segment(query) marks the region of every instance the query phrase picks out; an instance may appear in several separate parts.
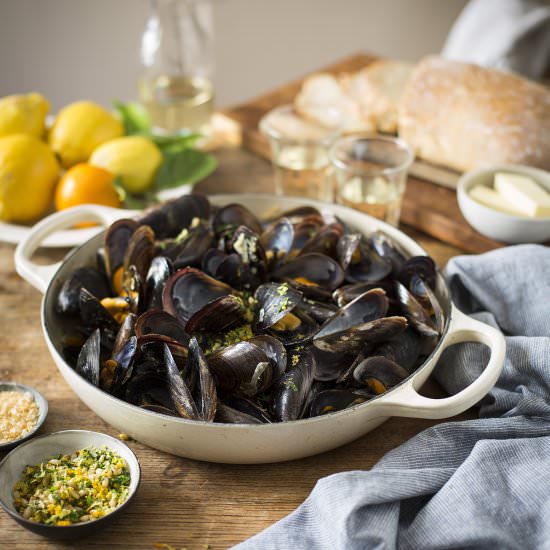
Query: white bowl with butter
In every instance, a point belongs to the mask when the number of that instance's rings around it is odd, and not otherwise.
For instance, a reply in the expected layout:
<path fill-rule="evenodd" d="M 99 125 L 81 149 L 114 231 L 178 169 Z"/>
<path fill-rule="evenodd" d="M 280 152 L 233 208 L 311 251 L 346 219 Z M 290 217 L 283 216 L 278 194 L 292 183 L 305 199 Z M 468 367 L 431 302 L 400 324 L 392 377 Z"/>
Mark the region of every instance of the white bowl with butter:
<path fill-rule="evenodd" d="M 457 197 L 460 210 L 466 219 L 479 233 L 492 239 L 510 244 L 529 243 L 542 243 L 550 240 L 550 172 L 530 167 L 518 165 L 493 165 L 465 173 L 458 182 Z M 525 180 L 516 176 L 529 178 Z M 532 186 L 528 180 L 534 183 Z"/>

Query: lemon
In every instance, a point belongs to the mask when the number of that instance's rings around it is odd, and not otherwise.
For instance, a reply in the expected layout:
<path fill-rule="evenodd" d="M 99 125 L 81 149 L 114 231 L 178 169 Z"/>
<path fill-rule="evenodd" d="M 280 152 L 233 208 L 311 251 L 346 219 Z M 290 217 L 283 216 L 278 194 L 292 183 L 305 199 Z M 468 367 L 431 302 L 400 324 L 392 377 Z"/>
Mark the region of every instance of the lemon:
<path fill-rule="evenodd" d="M 124 188 L 131 193 L 142 193 L 148 190 L 152 185 L 157 171 L 162 161 L 162 155 L 159 149 L 151 140 L 141 136 L 127 136 L 115 139 L 103 144 L 94 151 L 89 160 L 90 164 L 103 168 L 121 178 Z"/>
<path fill-rule="evenodd" d="M 43 96 L 37 93 L 32 93 L 25 95 L 11 95 L 0 99 L 0 136 L 21 133 L 29 134 L 39 138 L 44 134 L 45 124 L 45 117 L 49 110 L 49 104 Z"/>
<path fill-rule="evenodd" d="M 46 144 L 35 137 L 25 134 L 15 134 L 0 138 L 0 219 L 4 221 L 23 223 L 31 222 L 46 214 L 52 202 L 55 185 L 59 172 L 59 166 L 54 154 Z"/>
<path fill-rule="evenodd" d="M 103 143 L 123 135 L 124 130 L 122 124 L 116 117 L 100 106 L 92 102 L 86 101 L 80 101 L 71 104 L 60 110 L 50 131 L 49 138 L 50 147 L 60 156 L 63 167 L 67 168 L 80 162 L 87 161 L 94 150 Z"/>

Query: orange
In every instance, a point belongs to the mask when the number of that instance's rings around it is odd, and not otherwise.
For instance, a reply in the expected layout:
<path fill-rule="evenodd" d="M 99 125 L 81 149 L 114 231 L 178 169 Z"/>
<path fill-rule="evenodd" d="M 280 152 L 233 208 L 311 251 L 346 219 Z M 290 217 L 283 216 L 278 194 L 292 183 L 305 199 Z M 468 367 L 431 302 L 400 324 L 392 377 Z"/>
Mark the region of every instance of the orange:
<path fill-rule="evenodd" d="M 80 163 L 69 169 L 62 177 L 57 186 L 55 194 L 55 206 L 56 210 L 61 210 L 81 204 L 87 203 L 98 204 L 113 207 L 119 207 L 121 203 L 120 198 L 113 184 L 114 176 L 109 172 L 102 168 L 90 165 L 86 163 Z"/>

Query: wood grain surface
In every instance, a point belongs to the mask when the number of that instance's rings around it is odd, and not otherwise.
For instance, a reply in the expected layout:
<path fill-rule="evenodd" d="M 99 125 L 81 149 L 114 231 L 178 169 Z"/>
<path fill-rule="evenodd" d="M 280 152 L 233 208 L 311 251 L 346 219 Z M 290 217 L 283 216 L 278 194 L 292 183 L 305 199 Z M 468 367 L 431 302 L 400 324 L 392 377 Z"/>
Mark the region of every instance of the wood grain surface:
<path fill-rule="evenodd" d="M 459 175 L 446 168 L 431 165 L 425 162 L 415 162 L 411 168 L 401 216 L 403 222 L 438 239 L 473 253 L 485 252 L 504 245 L 479 234 L 466 222 L 459 209 L 454 189 L 447 188 L 455 186 Z M 258 128 L 258 124 L 263 115 L 276 106 L 292 103 L 302 84 L 303 78 L 285 85 L 244 104 L 225 110 L 225 114 L 237 122 L 241 128 L 243 146 L 265 158 L 270 158 L 269 144 Z M 356 54 L 339 62 L 319 70 L 331 73 L 354 72 L 364 67 L 377 58 L 366 54 Z M 433 181 L 441 183 L 436 185 Z"/>
<path fill-rule="evenodd" d="M 38 537 L 19 526 L 5 512 L 0 512 L 0 549 L 20 548 L 41 550 L 58 548 L 99 549 L 153 549 L 158 542 L 192 550 L 228 548 L 267 527 L 293 510 L 304 500 L 319 478 L 337 472 L 370 468 L 386 453 L 437 421 L 394 418 L 353 443 L 322 455 L 287 463 L 256 466 L 219 465 L 174 457 L 132 441 L 128 444 L 136 452 L 142 467 L 142 482 L 134 502 L 116 524 L 86 540 L 69 543 L 57 543 Z M 21 382 L 37 388 L 49 401 L 50 411 L 41 433 L 73 428 L 91 429 L 114 435 L 119 434 L 80 402 L 58 372 L 46 348 L 40 325 L 40 294 L 14 273 L 13 246 L 0 244 L 0 380 Z M 198 187 L 205 192 L 271 191 L 271 169 L 267 162 L 240 150 L 219 151 L 220 169 Z M 448 259 L 462 251 L 405 227 L 405 231 L 419 241 L 443 268 Z M 39 254 L 38 260 L 48 263 L 63 257 L 65 250 L 52 250 Z M 428 394 L 438 396 L 443 394 L 434 382 L 428 382 Z M 475 411 L 469 411 L 450 421 L 475 417 Z"/>

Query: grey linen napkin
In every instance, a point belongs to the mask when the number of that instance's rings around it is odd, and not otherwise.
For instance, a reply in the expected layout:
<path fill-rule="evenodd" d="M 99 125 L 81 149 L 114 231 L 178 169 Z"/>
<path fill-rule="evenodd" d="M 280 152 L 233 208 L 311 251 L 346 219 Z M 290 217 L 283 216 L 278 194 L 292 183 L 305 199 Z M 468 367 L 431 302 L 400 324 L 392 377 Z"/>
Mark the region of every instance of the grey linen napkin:
<path fill-rule="evenodd" d="M 264 531 L 237 546 L 238 550 L 261 549 L 336 549 L 447 548 L 505 549 L 550 548 L 550 249 L 533 244 L 505 248 L 478 256 L 457 257 L 449 262 L 446 272 L 454 302 L 465 312 L 484 322 L 501 328 L 507 339 L 507 351 L 504 369 L 495 387 L 480 404 L 479 419 L 440 424 L 426 430 L 387 454 L 369 471 L 355 471 L 337 474 L 320 479 L 305 502 L 291 514 Z M 487 362 L 488 353 L 480 351 L 480 345 L 465 344 L 446 351 L 436 371 L 438 380 L 450 394 L 461 390 L 477 377 Z"/>

